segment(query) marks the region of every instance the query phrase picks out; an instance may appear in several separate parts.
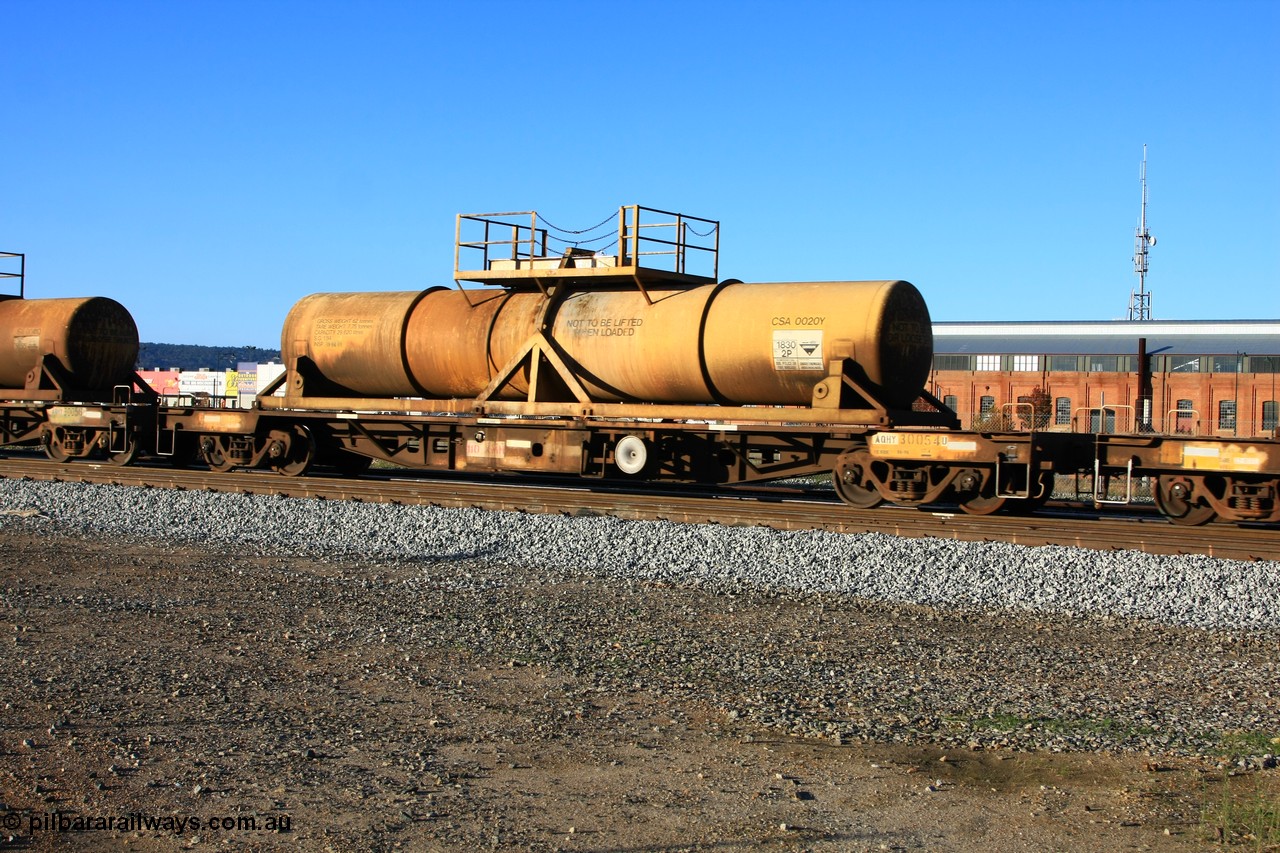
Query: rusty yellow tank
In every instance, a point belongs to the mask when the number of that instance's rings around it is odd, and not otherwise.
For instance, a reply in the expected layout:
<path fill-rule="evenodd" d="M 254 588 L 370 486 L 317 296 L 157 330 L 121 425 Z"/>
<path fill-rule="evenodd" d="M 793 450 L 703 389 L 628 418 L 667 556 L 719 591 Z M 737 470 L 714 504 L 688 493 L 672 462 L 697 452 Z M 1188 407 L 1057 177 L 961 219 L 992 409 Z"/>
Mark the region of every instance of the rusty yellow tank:
<path fill-rule="evenodd" d="M 288 315 L 282 333 L 282 350 L 288 363 L 298 356 L 310 357 L 326 379 L 351 392 L 365 396 L 420 396 L 423 392 L 414 383 L 407 364 L 407 327 L 417 305 L 431 291 L 415 292 L 313 294 L 297 302 Z"/>
<path fill-rule="evenodd" d="M 80 389 L 104 389 L 131 381 L 139 349 L 138 329 L 129 311 L 115 300 L 103 297 L 32 299 L 11 298 L 0 301 L 0 388 L 25 388 L 28 376 L 43 355 L 55 356 Z"/>
<path fill-rule="evenodd" d="M 914 286 L 904 281 L 751 283 L 733 282 L 678 289 L 649 289 L 649 300 L 637 289 L 588 289 L 566 295 L 548 319 L 541 316 L 545 298 L 539 292 L 439 289 L 415 293 L 314 294 L 296 303 L 286 322 L 281 345 L 287 363 L 305 356 L 324 377 L 355 396 L 476 397 L 546 322 L 545 334 L 563 351 L 585 388 L 597 401 L 809 405 L 814 385 L 827 375 L 829 360 L 854 358 L 883 400 L 896 407 L 908 407 L 925 384 L 932 356 L 931 322 L 923 299 Z M 517 379 L 504 393 L 513 399 L 523 390 Z"/>

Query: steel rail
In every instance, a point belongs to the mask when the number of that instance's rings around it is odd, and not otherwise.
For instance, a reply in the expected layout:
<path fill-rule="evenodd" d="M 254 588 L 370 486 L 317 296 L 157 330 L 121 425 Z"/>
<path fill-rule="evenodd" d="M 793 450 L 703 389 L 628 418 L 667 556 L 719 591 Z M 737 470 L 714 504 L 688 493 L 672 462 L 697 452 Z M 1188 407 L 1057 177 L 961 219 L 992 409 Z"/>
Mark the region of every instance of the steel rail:
<path fill-rule="evenodd" d="M 1203 555 L 1240 560 L 1280 560 L 1280 528 L 1215 524 L 1194 528 L 1178 526 L 1155 514 L 1104 515 L 1092 510 L 1051 510 L 1030 516 L 972 516 L 959 512 L 890 507 L 862 511 L 794 489 L 690 489 L 686 493 L 667 485 L 635 485 L 601 481 L 539 480 L 536 484 L 511 478 L 483 480 L 426 476 L 419 472 L 374 472 L 357 479 L 324 476 L 286 477 L 270 471 L 212 472 L 208 470 L 142 466 L 121 467 L 97 462 L 57 463 L 29 455 L 0 457 L 0 477 L 322 499 L 588 516 L 606 515 L 628 519 L 768 527 L 790 530 L 822 530 L 840 533 L 877 533 L 910 538 L 929 537 L 967 541 L 1004 542 L 1031 546 L 1060 545 L 1100 550 L 1134 550 L 1155 554 Z"/>

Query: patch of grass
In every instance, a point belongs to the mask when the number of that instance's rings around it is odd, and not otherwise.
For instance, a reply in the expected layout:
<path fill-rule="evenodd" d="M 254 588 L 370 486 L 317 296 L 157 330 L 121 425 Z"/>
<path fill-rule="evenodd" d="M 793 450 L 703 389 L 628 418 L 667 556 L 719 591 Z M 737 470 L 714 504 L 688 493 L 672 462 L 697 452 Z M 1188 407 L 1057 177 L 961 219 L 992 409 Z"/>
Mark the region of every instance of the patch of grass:
<path fill-rule="evenodd" d="M 1215 788 L 1212 783 L 1206 783 L 1200 822 L 1201 831 L 1206 839 L 1230 847 L 1259 851 L 1280 851 L 1280 787 L 1274 779 L 1260 774 L 1251 776 L 1236 776 L 1224 775 Z"/>
<path fill-rule="evenodd" d="M 1023 728 L 1028 725 L 1035 725 L 1043 721 L 1039 719 L 1026 718 L 1010 714 L 998 714 L 991 716 L 977 718 L 970 721 L 974 728 L 983 729 L 988 729 L 1000 732 L 1009 732 Z"/>
<path fill-rule="evenodd" d="M 1051 732 L 1068 735 L 1098 735 L 1120 740 L 1152 736 L 1158 733 L 1157 729 L 1147 726 L 1140 726 L 1122 722 L 1111 718 L 1082 718 L 1067 720 L 1050 720 L 1046 722 L 1045 729 Z"/>
<path fill-rule="evenodd" d="M 1222 733 L 1218 738 L 1218 751 L 1220 755 L 1235 757 L 1280 753 L 1280 733 L 1276 732 L 1252 731 Z"/>

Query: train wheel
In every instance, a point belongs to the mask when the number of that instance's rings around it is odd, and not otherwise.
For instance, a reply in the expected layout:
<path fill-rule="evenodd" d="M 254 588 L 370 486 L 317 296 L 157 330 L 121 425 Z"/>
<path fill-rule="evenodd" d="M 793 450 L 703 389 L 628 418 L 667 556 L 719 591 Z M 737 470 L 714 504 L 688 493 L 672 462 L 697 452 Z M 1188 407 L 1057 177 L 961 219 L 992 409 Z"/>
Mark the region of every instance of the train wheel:
<path fill-rule="evenodd" d="M 883 503 L 884 499 L 873 485 L 869 485 L 870 454 L 864 449 L 860 449 L 841 457 L 833 472 L 832 481 L 836 493 L 844 503 L 859 509 L 871 509 Z"/>
<path fill-rule="evenodd" d="M 126 466 L 132 464 L 136 459 L 139 453 L 139 444 L 135 436 L 129 436 L 126 446 L 123 450 L 107 453 L 107 460 L 110 464 L 118 466 Z"/>
<path fill-rule="evenodd" d="M 1211 506 L 1196 506 L 1193 482 L 1182 476 L 1160 476 L 1154 491 L 1154 500 L 1159 511 L 1177 525 L 1196 526 L 1204 524 L 1213 519 L 1215 512 Z"/>
<path fill-rule="evenodd" d="M 220 439 L 212 436 L 206 436 L 201 445 L 201 456 L 211 470 L 222 473 L 228 472 L 234 467 L 234 463 L 226 458 Z"/>
<path fill-rule="evenodd" d="M 974 468 L 961 470 L 957 473 L 952 486 L 955 499 L 963 512 L 972 515 L 990 515 L 1003 509 L 1012 499 L 995 496 L 996 487 L 994 473 Z M 1018 505 L 1027 501 L 1015 500 Z"/>
<path fill-rule="evenodd" d="M 56 462 L 63 463 L 67 462 L 71 459 L 71 455 L 64 446 L 60 429 L 55 428 L 53 431 L 45 434 L 43 443 L 45 452 L 48 458 Z"/>
<path fill-rule="evenodd" d="M 296 427 L 292 436 L 288 452 L 285 458 L 273 465 L 276 471 L 282 475 L 294 477 L 303 475 L 310 469 L 316 458 L 316 446 L 315 441 L 309 430 L 304 427 Z"/>
<path fill-rule="evenodd" d="M 1011 499 L 1002 497 L 990 496 L 975 496 L 960 502 L 959 506 L 966 514 L 982 516 L 993 514 L 1003 509 Z M 1026 503 L 1022 500 L 1017 503 Z"/>

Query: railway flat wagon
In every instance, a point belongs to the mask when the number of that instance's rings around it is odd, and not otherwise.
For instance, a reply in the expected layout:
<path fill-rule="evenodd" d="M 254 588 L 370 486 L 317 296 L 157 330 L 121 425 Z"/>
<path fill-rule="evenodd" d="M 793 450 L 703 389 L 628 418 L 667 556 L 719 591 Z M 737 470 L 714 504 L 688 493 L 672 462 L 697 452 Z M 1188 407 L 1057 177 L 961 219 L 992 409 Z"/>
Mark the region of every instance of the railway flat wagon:
<path fill-rule="evenodd" d="M 375 459 L 421 468 L 489 472 L 525 472 L 730 483 L 832 471 L 839 456 L 863 445 L 870 430 L 907 425 L 943 429 L 957 426 L 953 415 L 922 391 L 932 357 L 930 321 L 922 295 L 906 281 L 755 283 L 718 279 L 718 222 L 635 206 L 622 208 L 607 250 L 589 251 L 571 245 L 556 253 L 537 213 L 460 215 L 454 286 L 415 293 L 316 294 L 300 300 L 285 322 L 281 345 L 288 371 L 259 396 L 253 420 L 292 426 L 213 434 L 205 422 L 191 425 L 203 433 L 202 452 L 214 466 L 272 464 L 287 472 L 304 470 L 312 462 L 350 468 Z"/>

